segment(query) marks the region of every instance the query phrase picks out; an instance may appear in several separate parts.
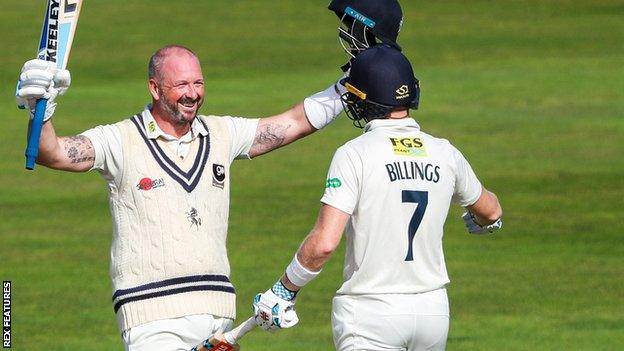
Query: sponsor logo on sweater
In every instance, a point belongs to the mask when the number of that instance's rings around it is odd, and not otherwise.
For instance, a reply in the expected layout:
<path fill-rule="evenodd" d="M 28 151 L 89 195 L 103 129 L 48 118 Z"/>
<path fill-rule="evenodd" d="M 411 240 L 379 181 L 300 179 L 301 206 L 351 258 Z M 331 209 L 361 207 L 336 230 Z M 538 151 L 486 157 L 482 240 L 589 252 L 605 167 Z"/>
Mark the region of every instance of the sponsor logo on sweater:
<path fill-rule="evenodd" d="M 406 138 L 389 138 L 395 155 L 403 156 L 420 157 L 427 157 L 427 152 L 426 147 L 421 139 L 417 137 L 410 137 Z"/>
<path fill-rule="evenodd" d="M 223 189 L 226 176 L 225 172 L 225 168 L 223 165 L 217 164 L 213 164 L 213 186 Z"/>
<path fill-rule="evenodd" d="M 157 179 L 153 180 L 148 177 L 144 177 L 146 178 L 142 178 L 136 186 L 138 190 L 148 191 L 156 188 L 165 186 L 164 179 L 162 178 Z"/>

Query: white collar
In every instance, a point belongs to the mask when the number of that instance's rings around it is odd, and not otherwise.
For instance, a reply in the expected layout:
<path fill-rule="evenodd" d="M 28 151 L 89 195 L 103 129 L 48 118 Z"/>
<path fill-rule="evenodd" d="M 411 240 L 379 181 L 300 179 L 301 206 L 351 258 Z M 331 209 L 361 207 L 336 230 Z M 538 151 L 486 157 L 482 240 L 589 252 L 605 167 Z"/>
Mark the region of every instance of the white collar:
<path fill-rule="evenodd" d="M 420 130 L 420 126 L 418 124 L 414 119 L 410 117 L 399 119 L 375 119 L 367 123 L 364 128 L 364 132 L 368 132 L 378 128 L 395 127 L 399 127 L 407 129 L 411 129 Z"/>
<path fill-rule="evenodd" d="M 199 135 L 207 136 L 208 132 L 203 123 L 199 119 L 198 117 L 194 118 L 193 122 L 192 122 L 190 131 L 182 137 L 177 138 L 166 133 L 160 128 L 151 113 L 151 104 L 148 104 L 142 113 L 144 126 L 147 133 L 148 139 L 157 139 L 158 137 L 162 137 L 166 140 L 186 140 L 190 141 Z"/>

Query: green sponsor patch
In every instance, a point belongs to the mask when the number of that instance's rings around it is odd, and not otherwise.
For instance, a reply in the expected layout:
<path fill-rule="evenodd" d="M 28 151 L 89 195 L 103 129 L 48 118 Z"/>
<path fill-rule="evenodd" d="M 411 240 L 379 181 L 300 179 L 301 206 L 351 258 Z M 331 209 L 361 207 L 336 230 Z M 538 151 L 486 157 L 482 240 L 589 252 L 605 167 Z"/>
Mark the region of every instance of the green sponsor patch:
<path fill-rule="evenodd" d="M 330 178 L 332 179 L 327 179 L 326 184 L 326 188 L 337 188 L 341 186 L 342 184 L 342 182 L 337 178 Z"/>

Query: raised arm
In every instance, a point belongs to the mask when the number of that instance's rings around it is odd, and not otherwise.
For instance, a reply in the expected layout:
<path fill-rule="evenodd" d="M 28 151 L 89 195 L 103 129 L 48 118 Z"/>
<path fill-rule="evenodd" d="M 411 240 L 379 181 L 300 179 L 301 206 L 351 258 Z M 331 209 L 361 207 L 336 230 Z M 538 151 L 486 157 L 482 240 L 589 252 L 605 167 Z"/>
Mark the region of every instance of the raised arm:
<path fill-rule="evenodd" d="M 47 121 L 43 126 L 41 136 L 39 148 L 39 155 L 37 163 L 50 168 L 60 170 L 75 172 L 85 172 L 89 170 L 93 167 L 95 158 L 95 151 L 91 142 L 88 138 L 82 135 L 75 136 L 57 137 L 51 121 Z"/>
<path fill-rule="evenodd" d="M 48 99 L 41 135 L 37 163 L 50 168 L 68 171 L 81 172 L 89 170 L 94 165 L 95 154 L 90 140 L 83 136 L 57 137 L 51 119 L 56 107 L 55 97 L 64 94 L 71 84 L 71 77 L 69 71 L 56 69 L 53 63 L 36 59 L 26 62 L 22 68 L 16 93 L 17 106 L 21 109 L 28 109 L 32 121 L 36 100 L 43 98 Z"/>
<path fill-rule="evenodd" d="M 249 156 L 253 157 L 261 155 L 297 140 L 310 134 L 330 123 L 335 117 L 341 113 L 343 109 L 340 97 L 344 89 L 338 82 L 332 85 L 325 90 L 317 93 L 307 98 L 292 108 L 280 114 L 274 116 L 263 118 L 259 120 L 254 141 L 250 149 Z"/>

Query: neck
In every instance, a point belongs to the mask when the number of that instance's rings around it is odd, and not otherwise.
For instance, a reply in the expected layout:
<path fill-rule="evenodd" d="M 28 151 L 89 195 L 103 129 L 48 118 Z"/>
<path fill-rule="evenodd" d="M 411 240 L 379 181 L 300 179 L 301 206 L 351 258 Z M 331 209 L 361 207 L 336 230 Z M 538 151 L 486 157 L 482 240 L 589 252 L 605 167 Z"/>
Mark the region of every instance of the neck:
<path fill-rule="evenodd" d="M 409 118 L 409 110 L 403 109 L 401 110 L 396 110 L 389 113 L 386 117 L 388 119 L 398 119 Z"/>
<path fill-rule="evenodd" d="M 159 104 L 153 103 L 152 106 L 151 113 L 155 121 L 162 131 L 165 133 L 175 137 L 175 138 L 179 138 L 187 134 L 191 128 L 191 122 L 187 122 L 185 121 L 181 123 L 175 120 L 174 117 L 170 116 L 168 112 L 163 109 Z"/>

